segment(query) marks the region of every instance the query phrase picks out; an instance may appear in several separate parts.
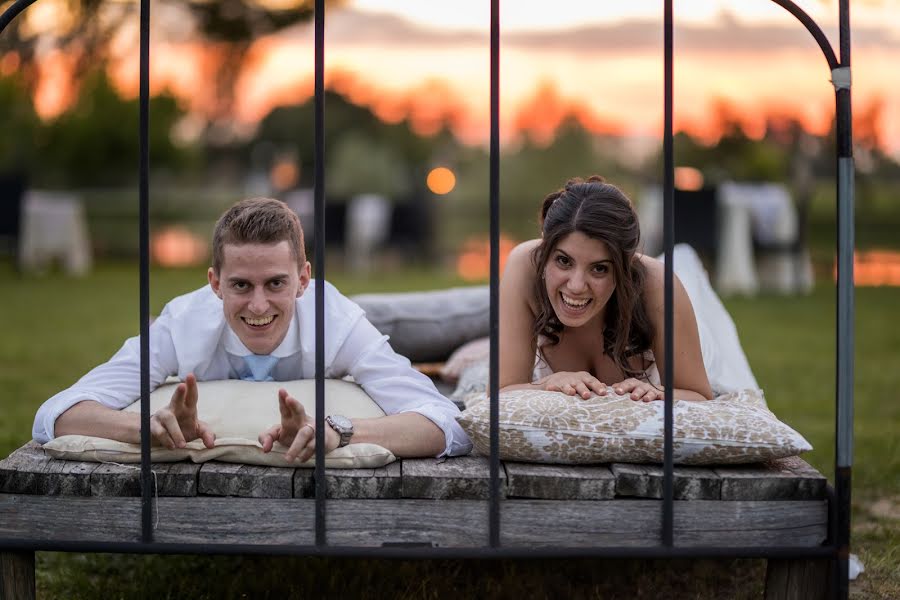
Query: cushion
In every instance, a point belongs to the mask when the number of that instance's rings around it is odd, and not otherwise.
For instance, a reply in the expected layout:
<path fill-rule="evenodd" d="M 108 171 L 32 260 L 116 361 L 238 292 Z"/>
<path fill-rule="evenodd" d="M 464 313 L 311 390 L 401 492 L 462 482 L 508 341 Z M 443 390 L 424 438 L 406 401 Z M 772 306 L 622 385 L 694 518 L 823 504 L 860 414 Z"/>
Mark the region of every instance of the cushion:
<path fill-rule="evenodd" d="M 283 387 L 302 404 L 312 419 L 315 415 L 315 380 L 259 382 L 236 380 L 198 382 L 198 411 L 200 419 L 206 421 L 217 436 L 214 448 L 208 450 L 200 439 L 189 442 L 185 448 L 171 450 L 158 446 L 151 448 L 152 462 L 170 462 L 189 459 L 196 463 L 214 460 L 269 466 L 314 467 L 315 457 L 304 463 L 289 463 L 283 458 L 287 448 L 277 443 L 269 454 L 263 453 L 257 440 L 260 433 L 281 421 L 276 393 Z M 102 462 L 129 463 L 140 462 L 140 445 L 81 435 L 68 435 L 55 438 L 42 447 L 53 458 Z M 382 409 L 356 384 L 339 380 L 326 380 L 325 391 L 326 414 L 337 413 L 353 418 L 370 418 L 384 416 Z M 395 456 L 388 450 L 375 444 L 361 443 L 335 449 L 325 456 L 326 468 L 375 468 L 395 461 Z M 151 413 L 166 405 L 169 401 L 177 383 L 161 385 L 150 395 Z M 139 401 L 123 410 L 140 412 Z"/>
<path fill-rule="evenodd" d="M 500 394 L 500 458 L 504 460 L 567 464 L 622 462 L 661 463 L 663 459 L 663 402 L 634 402 L 625 395 L 594 396 L 584 401 L 561 393 L 538 390 L 515 390 Z M 746 389 L 723 395 L 709 401 L 676 401 L 674 407 L 674 460 L 676 464 L 692 465 L 749 463 L 795 455 L 811 449 L 810 444 L 798 433 L 780 421 L 768 410 L 762 390 Z M 457 419 L 473 442 L 476 453 L 489 455 L 489 401 L 480 401 L 464 411 Z"/>
<path fill-rule="evenodd" d="M 450 356 L 441 368 L 439 374 L 444 381 L 453 382 L 458 382 L 464 370 L 471 365 L 478 362 L 486 362 L 489 360 L 490 344 L 490 337 L 483 337 L 469 342 L 456 349 Z"/>
<path fill-rule="evenodd" d="M 368 320 L 383 334 L 388 335 L 393 349 L 413 362 L 432 362 L 446 360 L 455 349 L 469 341 L 489 334 L 489 294 L 487 286 L 472 286 L 433 291 L 400 293 L 365 294 L 351 297 L 365 312 Z"/>

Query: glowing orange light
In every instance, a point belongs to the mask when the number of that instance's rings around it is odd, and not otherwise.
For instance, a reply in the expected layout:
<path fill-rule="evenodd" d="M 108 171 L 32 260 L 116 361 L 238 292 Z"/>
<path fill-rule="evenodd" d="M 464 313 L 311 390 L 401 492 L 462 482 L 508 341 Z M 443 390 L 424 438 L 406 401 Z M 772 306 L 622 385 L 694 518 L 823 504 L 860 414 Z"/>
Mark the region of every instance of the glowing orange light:
<path fill-rule="evenodd" d="M 854 285 L 862 287 L 872 287 L 887 286 L 896 287 L 900 286 L 900 252 L 874 250 L 865 252 L 855 252 L 854 257 Z M 837 266 L 835 263 L 834 272 L 835 282 L 837 279 Z"/>
<path fill-rule="evenodd" d="M 457 259 L 457 274 L 466 281 L 484 281 L 490 276 L 490 242 L 482 237 L 474 236 L 464 242 L 462 250 Z M 517 243 L 501 234 L 499 242 L 499 265 L 502 272 L 509 254 Z"/>
<path fill-rule="evenodd" d="M 436 194 L 441 195 L 447 194 L 454 189 L 456 181 L 456 177 L 450 169 L 443 167 L 438 167 L 431 170 L 427 177 L 426 183 L 430 191 Z"/>
<path fill-rule="evenodd" d="M 697 191 L 703 188 L 704 178 L 702 174 L 698 169 L 691 167 L 685 167 L 683 166 L 674 168 L 674 183 L 676 188 L 687 191 Z"/>
<path fill-rule="evenodd" d="M 20 62 L 19 54 L 15 51 L 10 51 L 4 54 L 0 60 L 0 76 L 10 76 L 19 68 Z"/>
<path fill-rule="evenodd" d="M 270 179 L 274 188 L 278 190 L 287 190 L 293 188 L 299 180 L 299 169 L 294 161 L 288 160 L 280 160 L 274 164 L 270 172 Z"/>
<path fill-rule="evenodd" d="M 153 235 L 151 242 L 151 255 L 157 264 L 167 267 L 182 267 L 200 264 L 206 260 L 209 250 L 206 240 L 182 227 L 172 226 L 161 230 Z"/>

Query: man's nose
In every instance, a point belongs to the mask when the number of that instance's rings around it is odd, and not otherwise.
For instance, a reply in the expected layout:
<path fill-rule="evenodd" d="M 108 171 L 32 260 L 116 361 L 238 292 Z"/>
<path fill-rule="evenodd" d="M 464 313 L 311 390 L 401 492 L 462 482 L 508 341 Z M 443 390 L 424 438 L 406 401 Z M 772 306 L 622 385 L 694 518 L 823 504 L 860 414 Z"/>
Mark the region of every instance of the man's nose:
<path fill-rule="evenodd" d="M 252 291 L 248 307 L 253 314 L 261 315 L 268 311 L 269 303 L 265 290 L 258 287 Z"/>

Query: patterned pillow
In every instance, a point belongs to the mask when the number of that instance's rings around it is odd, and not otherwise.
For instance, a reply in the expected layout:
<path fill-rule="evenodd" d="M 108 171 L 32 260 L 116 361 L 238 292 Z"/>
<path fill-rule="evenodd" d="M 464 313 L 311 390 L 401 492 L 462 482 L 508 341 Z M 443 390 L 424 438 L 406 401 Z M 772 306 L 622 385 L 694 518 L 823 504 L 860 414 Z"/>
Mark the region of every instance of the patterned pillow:
<path fill-rule="evenodd" d="M 623 395 L 594 396 L 584 401 L 561 393 L 538 390 L 517 390 L 500 394 L 500 458 L 504 460 L 568 464 L 621 462 L 660 463 L 663 459 L 663 402 L 636 402 Z M 768 410 L 761 390 L 746 389 L 720 396 L 710 401 L 676 401 L 674 408 L 674 463 L 688 465 L 749 463 L 795 455 L 811 449 L 810 444 L 798 433 L 780 421 Z M 489 455 L 489 402 L 478 402 L 463 412 L 457 419 L 473 441 L 476 454 Z"/>

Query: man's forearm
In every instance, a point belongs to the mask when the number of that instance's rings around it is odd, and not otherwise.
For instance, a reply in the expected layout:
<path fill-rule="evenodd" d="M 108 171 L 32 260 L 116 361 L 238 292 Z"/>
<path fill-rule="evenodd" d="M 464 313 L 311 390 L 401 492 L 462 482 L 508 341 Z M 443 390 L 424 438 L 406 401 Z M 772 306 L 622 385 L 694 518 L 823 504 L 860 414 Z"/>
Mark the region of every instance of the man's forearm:
<path fill-rule="evenodd" d="M 59 416 L 55 422 L 54 433 L 56 437 L 73 434 L 93 436 L 116 440 L 129 443 L 140 443 L 140 413 L 128 412 L 109 408 L 93 400 L 86 400 L 74 405 Z"/>
<path fill-rule="evenodd" d="M 354 432 L 351 443 L 373 443 L 388 449 L 398 457 L 433 457 L 442 453 L 446 446 L 446 439 L 443 430 L 427 417 L 415 412 L 407 412 L 378 418 L 365 418 L 352 419 Z"/>

